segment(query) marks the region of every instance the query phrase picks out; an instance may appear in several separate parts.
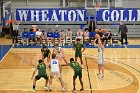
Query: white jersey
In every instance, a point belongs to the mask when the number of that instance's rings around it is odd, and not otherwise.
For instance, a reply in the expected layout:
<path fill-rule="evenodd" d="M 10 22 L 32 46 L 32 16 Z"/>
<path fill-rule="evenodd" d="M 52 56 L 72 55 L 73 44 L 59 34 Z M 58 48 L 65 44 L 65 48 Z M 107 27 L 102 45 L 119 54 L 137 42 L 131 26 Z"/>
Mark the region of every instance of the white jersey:
<path fill-rule="evenodd" d="M 56 54 L 56 58 L 60 58 L 59 57 L 61 58 L 64 57 L 64 56 L 61 50 L 61 46 L 60 48 L 59 46 L 57 50 L 55 47 L 54 52 Z"/>
<path fill-rule="evenodd" d="M 88 39 L 89 37 L 89 32 L 84 32 L 84 38 Z"/>
<path fill-rule="evenodd" d="M 98 46 L 98 60 L 99 64 L 104 64 L 103 53 L 103 49 L 102 48 Z"/>
<path fill-rule="evenodd" d="M 50 63 L 51 71 L 52 72 L 59 72 L 60 71 L 59 68 L 59 61 L 56 59 L 52 59 Z"/>

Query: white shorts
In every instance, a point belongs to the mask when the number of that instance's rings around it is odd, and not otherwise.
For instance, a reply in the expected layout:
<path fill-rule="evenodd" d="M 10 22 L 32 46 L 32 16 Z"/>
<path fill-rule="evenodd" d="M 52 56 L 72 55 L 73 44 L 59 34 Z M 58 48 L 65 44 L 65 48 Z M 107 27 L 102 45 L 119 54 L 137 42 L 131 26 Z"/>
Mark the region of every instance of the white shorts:
<path fill-rule="evenodd" d="M 50 75 L 52 77 L 57 76 L 57 78 L 60 78 L 61 76 L 59 71 L 53 71 L 55 72 L 51 72 Z"/>
<path fill-rule="evenodd" d="M 99 57 L 98 60 L 98 64 L 104 64 L 104 58 L 103 57 Z"/>

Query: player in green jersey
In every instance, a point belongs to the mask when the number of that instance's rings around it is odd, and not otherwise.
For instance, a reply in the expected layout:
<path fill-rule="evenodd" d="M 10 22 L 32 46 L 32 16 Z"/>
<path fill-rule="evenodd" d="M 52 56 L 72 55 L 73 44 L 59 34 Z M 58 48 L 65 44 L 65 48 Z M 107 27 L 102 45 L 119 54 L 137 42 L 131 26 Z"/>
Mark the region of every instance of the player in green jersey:
<path fill-rule="evenodd" d="M 83 63 L 82 56 L 82 52 L 86 51 L 85 50 L 85 46 L 81 43 L 79 38 L 78 37 L 77 42 L 73 47 L 73 48 L 75 51 L 75 62 L 76 60 L 76 63 L 79 56 L 82 68 L 84 68 Z M 82 49 L 83 47 L 83 51 Z"/>
<path fill-rule="evenodd" d="M 35 92 L 36 82 L 38 80 L 41 78 L 44 78 L 46 80 L 44 89 L 47 90 L 48 90 L 47 86 L 48 82 L 49 79 L 47 74 L 46 71 L 46 66 L 43 60 L 42 59 L 38 60 L 38 62 L 40 64 L 38 64 L 36 69 L 34 71 L 31 78 L 32 80 L 34 76 L 37 71 L 38 71 L 37 77 L 36 75 L 33 81 L 33 92 Z"/>
<path fill-rule="evenodd" d="M 49 50 L 47 46 L 43 46 L 41 50 L 42 54 L 42 59 L 44 60 L 47 56 L 47 62 L 51 61 L 50 60 L 51 51 Z"/>
<path fill-rule="evenodd" d="M 81 86 L 81 87 L 80 91 L 83 92 L 84 92 L 83 84 L 82 77 L 82 69 L 81 65 L 77 62 L 75 62 L 73 58 L 70 58 L 70 63 L 67 64 L 74 70 L 73 83 L 73 92 L 75 93 L 76 91 L 75 84 L 76 86 L 76 79 L 79 75 L 79 79 Z"/>

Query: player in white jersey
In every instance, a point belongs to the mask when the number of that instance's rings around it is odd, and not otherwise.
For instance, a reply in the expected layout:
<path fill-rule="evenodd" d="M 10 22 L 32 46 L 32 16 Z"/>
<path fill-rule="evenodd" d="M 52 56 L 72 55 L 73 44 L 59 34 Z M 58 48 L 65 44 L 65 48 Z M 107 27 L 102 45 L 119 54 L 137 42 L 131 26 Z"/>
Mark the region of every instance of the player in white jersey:
<path fill-rule="evenodd" d="M 54 76 L 58 76 L 57 77 L 60 81 L 62 88 L 63 93 L 64 92 L 67 90 L 65 90 L 63 81 L 61 76 L 62 74 L 61 75 L 62 70 L 61 65 L 57 59 L 56 58 L 56 54 L 52 54 L 52 59 L 49 64 L 50 68 L 51 68 L 50 77 L 50 92 L 52 89 L 52 78 L 53 80 Z"/>
<path fill-rule="evenodd" d="M 65 57 L 64 52 L 62 48 L 57 45 L 59 44 L 55 44 L 54 48 L 55 47 L 53 50 L 53 54 L 56 54 L 56 58 L 60 60 L 62 60 L 63 59 L 66 64 L 68 63 Z"/>
<path fill-rule="evenodd" d="M 103 46 L 101 41 L 100 38 L 99 34 L 96 34 L 95 38 L 96 38 L 94 42 L 94 44 L 98 46 L 98 71 L 99 71 L 97 75 L 100 79 L 103 79 L 104 77 L 104 60 L 103 56 L 104 46 Z"/>

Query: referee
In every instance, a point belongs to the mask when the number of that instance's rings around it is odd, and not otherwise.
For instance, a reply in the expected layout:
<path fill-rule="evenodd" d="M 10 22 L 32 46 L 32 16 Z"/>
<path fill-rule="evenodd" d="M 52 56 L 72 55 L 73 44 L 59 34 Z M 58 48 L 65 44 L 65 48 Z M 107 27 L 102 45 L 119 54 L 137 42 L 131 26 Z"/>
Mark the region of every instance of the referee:
<path fill-rule="evenodd" d="M 120 21 L 119 32 L 118 33 L 122 32 L 121 33 L 121 43 L 123 47 L 123 40 L 125 37 L 126 46 L 128 44 L 127 40 L 127 36 L 128 30 L 126 25 Z"/>

